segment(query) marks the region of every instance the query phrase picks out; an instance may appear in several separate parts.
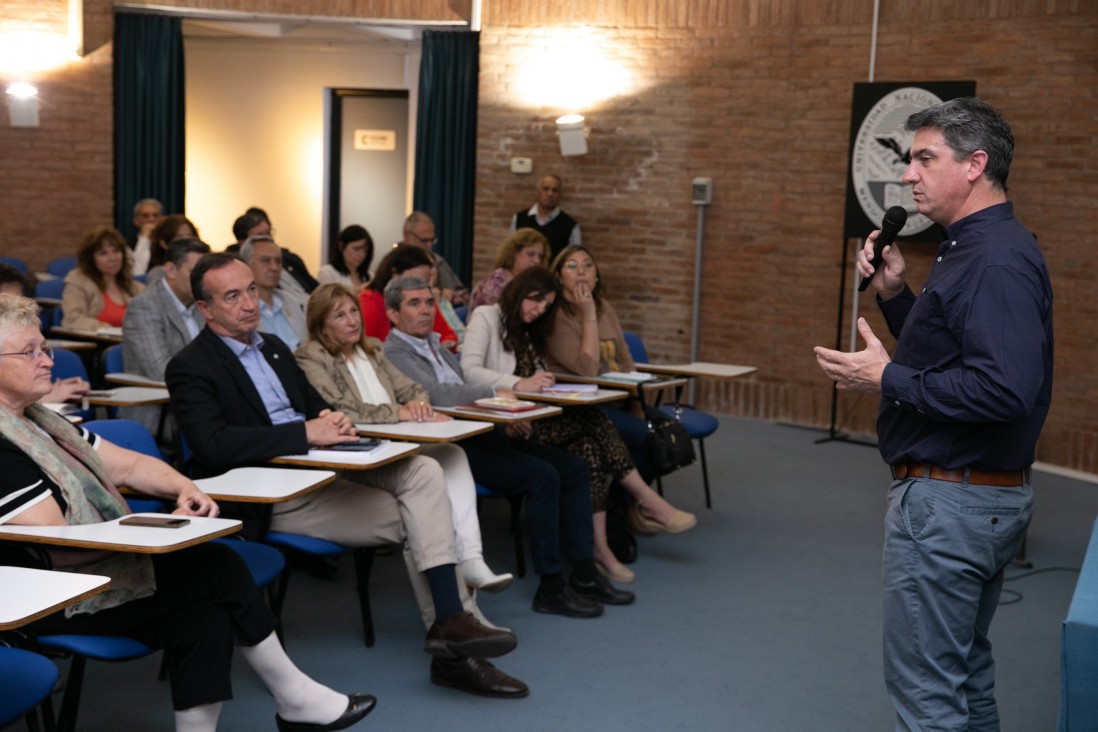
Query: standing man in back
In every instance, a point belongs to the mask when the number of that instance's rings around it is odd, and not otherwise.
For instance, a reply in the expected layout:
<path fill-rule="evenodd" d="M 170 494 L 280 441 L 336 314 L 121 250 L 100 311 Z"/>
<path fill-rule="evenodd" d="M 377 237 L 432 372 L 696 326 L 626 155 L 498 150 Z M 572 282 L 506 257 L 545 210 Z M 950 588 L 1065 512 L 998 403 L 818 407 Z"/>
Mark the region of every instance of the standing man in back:
<path fill-rule="evenodd" d="M 877 293 L 878 304 L 897 341 L 892 360 L 863 318 L 857 326 L 868 348 L 852 354 L 815 347 L 818 363 L 839 389 L 882 395 L 877 428 L 881 454 L 892 470 L 884 542 L 884 662 L 886 686 L 897 712 L 897 730 L 958 730 L 988 732 L 1001 729 L 994 693 L 994 665 L 988 633 L 1002 587 L 1004 569 L 1019 552 L 1033 511 L 1030 472 L 1037 441 L 1050 405 L 1053 367 L 1052 291 L 1047 268 L 1033 236 L 1016 220 L 1005 190 L 1015 142 L 1010 127 L 990 104 L 975 98 L 959 98 L 911 114 L 905 128 L 915 134 L 903 183 L 911 186 L 917 210 L 946 229 L 935 262 L 918 297 L 905 281 L 905 261 L 896 245 L 885 247 L 879 268 L 872 267 L 876 231 L 857 254 L 857 268 Z"/>
<path fill-rule="evenodd" d="M 546 265 L 567 245 L 582 245 L 582 239 L 579 223 L 560 208 L 562 182 L 561 177 L 552 174 L 541 177 L 536 187 L 537 202 L 527 210 L 517 212 L 512 218 L 510 233 L 522 228 L 532 228 L 543 234 L 549 242 L 551 252 L 545 261 Z"/>

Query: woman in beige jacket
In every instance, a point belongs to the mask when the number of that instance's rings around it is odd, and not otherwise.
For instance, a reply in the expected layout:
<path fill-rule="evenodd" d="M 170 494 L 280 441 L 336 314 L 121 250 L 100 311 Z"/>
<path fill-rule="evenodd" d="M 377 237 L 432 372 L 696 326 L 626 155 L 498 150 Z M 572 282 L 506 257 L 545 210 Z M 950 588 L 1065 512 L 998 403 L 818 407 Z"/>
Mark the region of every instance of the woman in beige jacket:
<path fill-rule="evenodd" d="M 132 279 L 132 259 L 128 256 L 126 243 L 114 228 L 102 227 L 91 232 L 85 237 L 77 251 L 77 266 L 66 275 L 62 298 L 62 327 L 95 331 L 108 326 L 121 327 L 126 308 L 130 300 L 144 289 L 144 285 Z"/>
<path fill-rule="evenodd" d="M 393 423 L 403 421 L 443 421 L 451 419 L 432 410 L 426 390 L 396 369 L 383 354 L 380 341 L 363 335 L 363 322 L 356 295 L 343 284 L 331 283 L 319 286 L 310 296 L 306 316 L 309 340 L 294 353 L 309 381 L 326 401 L 357 423 Z M 468 585 L 488 591 L 501 591 L 514 580 L 511 574 L 496 575 L 484 562 L 476 500 L 475 483 L 464 450 L 453 444 L 424 444 L 420 454 L 436 460 L 442 465 L 453 513 L 456 548 L 463 578 Z"/>

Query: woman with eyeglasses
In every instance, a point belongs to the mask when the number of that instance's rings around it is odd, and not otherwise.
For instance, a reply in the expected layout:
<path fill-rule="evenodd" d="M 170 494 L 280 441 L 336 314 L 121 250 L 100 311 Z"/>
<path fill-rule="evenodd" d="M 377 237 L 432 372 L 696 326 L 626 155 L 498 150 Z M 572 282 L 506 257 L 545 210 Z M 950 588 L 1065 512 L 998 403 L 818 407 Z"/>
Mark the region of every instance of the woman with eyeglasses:
<path fill-rule="evenodd" d="M 164 648 L 177 730 L 200 732 L 215 730 L 223 703 L 232 698 L 231 661 L 238 651 L 270 691 L 277 705 L 276 728 L 283 731 L 340 730 L 355 723 L 371 711 L 377 702 L 373 696 L 341 694 L 309 677 L 289 660 L 275 632 L 275 621 L 240 556 L 222 544 L 208 542 L 170 553 L 151 555 L 120 552 L 46 550 L 53 568 L 110 576 L 108 590 L 35 622 L 37 634 L 125 635 L 160 650 Z M 49 391 L 52 362 L 39 328 L 38 306 L 27 298 L 0 293 L 0 481 L 0 524 L 49 526 L 84 525 L 109 521 L 131 512 L 115 486 L 122 485 L 173 504 L 175 515 L 217 517 L 219 506 L 188 479 L 160 460 L 122 448 L 77 426 L 36 402 Z M 5 559 L 33 565 L 36 561 L 18 545 L 4 542 Z M 270 719 L 249 724 L 250 728 L 267 727 Z"/>
<path fill-rule="evenodd" d="M 479 307 L 474 313 L 467 330 L 461 363 L 467 383 L 480 384 L 503 390 L 538 392 L 554 383 L 554 377 L 546 366 L 546 347 L 552 312 L 559 299 L 560 284 L 552 273 L 541 267 L 532 267 L 516 276 L 504 289 L 497 304 Z M 627 448 L 609 419 L 596 406 L 566 406 L 562 415 L 529 423 L 529 431 L 522 437 L 565 449 L 584 458 L 590 469 L 594 532 L 595 557 L 599 571 L 609 579 L 621 583 L 635 582 L 635 574 L 620 562 L 609 547 L 606 532 L 606 514 L 609 504 L 609 483 L 617 480 L 636 501 L 660 516 L 669 533 L 684 531 L 697 523 L 694 515 L 677 510 L 653 490 L 639 474 Z"/>
<path fill-rule="evenodd" d="M 555 373 L 571 373 L 583 376 L 594 376 L 610 372 L 632 372 L 635 366 L 614 308 L 605 297 L 605 290 L 594 255 L 583 245 L 569 245 L 562 250 L 553 261 L 551 269 L 561 283 L 562 297 L 559 306 L 553 312 L 547 343 L 548 366 Z M 609 405 L 602 407 L 620 433 L 641 473 L 648 480 L 655 478 L 646 451 L 647 422 L 637 403 L 633 401 L 625 406 Z M 661 503 L 638 501 L 630 507 L 626 516 L 629 527 L 634 533 L 648 535 L 664 532 L 676 533 L 691 528 L 694 524 L 685 525 Z"/>
<path fill-rule="evenodd" d="M 132 279 L 132 262 L 127 245 L 119 233 L 111 227 L 102 227 L 87 234 L 77 250 L 77 266 L 66 275 L 62 295 L 62 327 L 95 331 L 108 326 L 121 327 L 126 309 L 130 300 L 144 289 L 144 285 Z"/>

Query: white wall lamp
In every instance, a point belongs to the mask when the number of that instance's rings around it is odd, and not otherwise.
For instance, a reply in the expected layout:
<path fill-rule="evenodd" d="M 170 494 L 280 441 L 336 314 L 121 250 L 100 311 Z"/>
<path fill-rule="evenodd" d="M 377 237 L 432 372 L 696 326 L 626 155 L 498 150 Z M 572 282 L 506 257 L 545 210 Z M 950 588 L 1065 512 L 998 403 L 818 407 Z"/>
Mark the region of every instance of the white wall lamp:
<path fill-rule="evenodd" d="M 10 124 L 13 127 L 39 127 L 38 102 L 38 89 L 27 82 L 17 82 L 10 85 L 7 89 Z"/>
<path fill-rule="evenodd" d="M 558 137 L 562 156 L 572 156 L 583 155 L 588 152 L 586 139 L 587 131 L 585 125 L 585 118 L 578 114 L 568 114 L 556 119 Z"/>

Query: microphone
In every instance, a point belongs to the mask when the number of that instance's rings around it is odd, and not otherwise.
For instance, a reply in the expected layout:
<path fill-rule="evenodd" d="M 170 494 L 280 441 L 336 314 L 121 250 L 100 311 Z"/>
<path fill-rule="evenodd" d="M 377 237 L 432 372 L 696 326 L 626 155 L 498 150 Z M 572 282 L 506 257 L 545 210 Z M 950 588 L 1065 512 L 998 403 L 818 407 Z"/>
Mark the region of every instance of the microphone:
<path fill-rule="evenodd" d="M 882 252 L 884 247 L 891 245 L 899 231 L 903 228 L 909 215 L 903 206 L 893 206 L 887 210 L 884 216 L 881 228 L 881 232 L 875 242 L 873 258 L 871 262 L 875 274 L 881 265 L 883 258 Z M 873 276 L 862 278 L 858 288 L 858 292 L 864 292 L 867 288 L 872 277 Z"/>

